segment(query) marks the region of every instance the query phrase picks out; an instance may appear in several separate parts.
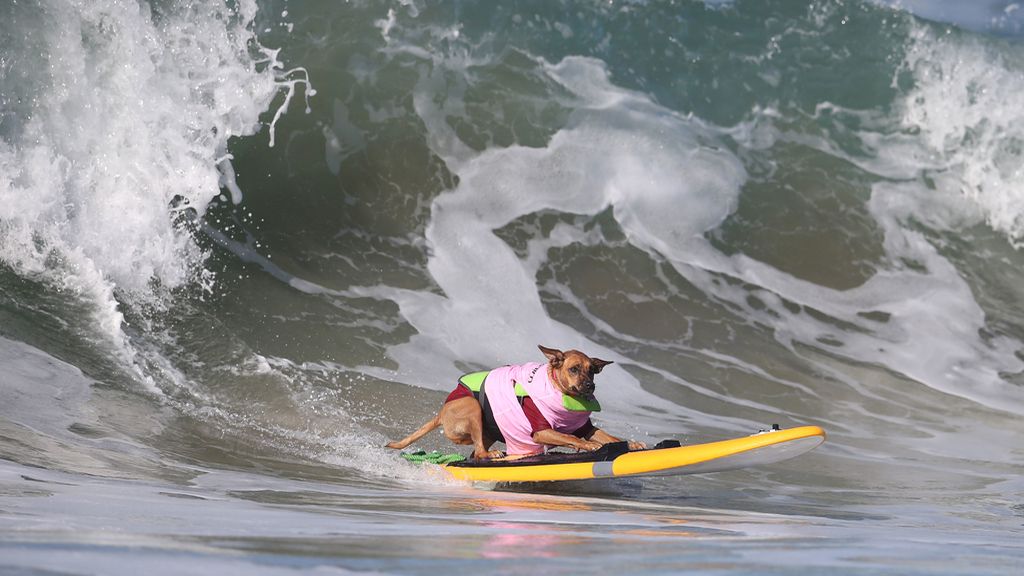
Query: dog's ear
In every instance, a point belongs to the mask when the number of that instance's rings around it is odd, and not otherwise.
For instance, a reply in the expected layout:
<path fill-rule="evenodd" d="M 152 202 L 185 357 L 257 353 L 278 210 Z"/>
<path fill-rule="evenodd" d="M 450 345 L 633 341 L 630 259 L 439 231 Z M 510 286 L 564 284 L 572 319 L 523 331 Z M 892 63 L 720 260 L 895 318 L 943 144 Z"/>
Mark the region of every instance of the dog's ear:
<path fill-rule="evenodd" d="M 614 363 L 612 361 L 608 361 L 597 358 L 591 358 L 592 372 L 595 374 L 600 373 L 604 366 Z"/>
<path fill-rule="evenodd" d="M 548 348 L 542 345 L 537 346 L 548 359 L 553 368 L 559 368 L 564 360 L 564 353 L 558 349 Z"/>

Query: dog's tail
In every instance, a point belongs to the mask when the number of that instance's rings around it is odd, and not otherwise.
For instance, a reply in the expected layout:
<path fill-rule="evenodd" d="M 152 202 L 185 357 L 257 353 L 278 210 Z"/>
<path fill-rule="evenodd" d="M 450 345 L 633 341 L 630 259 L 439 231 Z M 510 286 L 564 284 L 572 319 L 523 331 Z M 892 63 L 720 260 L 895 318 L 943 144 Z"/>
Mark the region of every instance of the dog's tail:
<path fill-rule="evenodd" d="M 436 428 L 441 425 L 441 419 L 439 414 L 427 422 L 414 432 L 401 440 L 397 442 L 390 442 L 384 446 L 395 449 L 402 449 L 406 447 L 427 434 Z"/>

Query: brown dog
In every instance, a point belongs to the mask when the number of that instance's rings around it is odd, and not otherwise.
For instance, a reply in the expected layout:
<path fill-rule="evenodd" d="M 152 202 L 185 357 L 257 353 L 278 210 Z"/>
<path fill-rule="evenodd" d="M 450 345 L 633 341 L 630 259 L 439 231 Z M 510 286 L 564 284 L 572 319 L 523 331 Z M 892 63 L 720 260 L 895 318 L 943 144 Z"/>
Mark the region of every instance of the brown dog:
<path fill-rule="evenodd" d="M 538 346 L 548 360 L 547 365 L 533 364 L 505 367 L 491 371 L 484 383 L 492 402 L 485 400 L 483 386 L 475 393 L 462 383 L 450 395 L 437 415 L 401 441 L 387 443 L 388 448 L 402 449 L 442 425 L 445 436 L 456 445 L 474 445 L 473 458 L 493 458 L 501 456 L 502 452 L 488 450 L 496 440 L 507 443 L 510 456 L 530 454 L 549 446 L 567 446 L 580 450 L 595 450 L 604 444 L 621 440 L 592 425 L 587 408 L 571 408 L 575 413 L 569 413 L 552 399 L 560 400 L 561 395 L 579 399 L 592 399 L 595 388 L 594 378 L 610 361 L 592 358 L 577 350 L 562 351 Z M 508 415 L 508 409 L 491 414 L 491 405 L 499 398 L 507 398 L 512 386 L 517 384 L 525 387 L 530 394 L 519 401 L 523 413 Z M 643 449 L 645 444 L 629 441 L 629 449 Z"/>

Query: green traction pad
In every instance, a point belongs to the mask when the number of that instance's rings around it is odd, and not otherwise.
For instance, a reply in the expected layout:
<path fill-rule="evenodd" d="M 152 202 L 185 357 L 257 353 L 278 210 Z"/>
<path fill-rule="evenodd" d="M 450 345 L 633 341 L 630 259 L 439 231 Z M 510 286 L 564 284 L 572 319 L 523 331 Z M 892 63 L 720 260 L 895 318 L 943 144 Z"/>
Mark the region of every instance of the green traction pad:
<path fill-rule="evenodd" d="M 401 456 L 410 462 L 419 463 L 429 463 L 442 465 L 466 460 L 465 456 L 458 454 L 445 454 L 437 451 L 433 451 L 429 453 L 422 451 L 407 453 L 402 453 Z"/>

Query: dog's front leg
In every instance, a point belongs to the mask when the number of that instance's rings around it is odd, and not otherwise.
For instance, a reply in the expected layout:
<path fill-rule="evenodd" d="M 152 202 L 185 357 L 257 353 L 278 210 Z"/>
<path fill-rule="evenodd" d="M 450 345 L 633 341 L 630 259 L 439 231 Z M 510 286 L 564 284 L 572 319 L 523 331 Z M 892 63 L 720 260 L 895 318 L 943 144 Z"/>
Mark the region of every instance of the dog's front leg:
<path fill-rule="evenodd" d="M 593 431 L 586 439 L 598 442 L 603 445 L 604 444 L 619 442 L 624 441 L 621 439 L 613 436 L 598 428 L 594 428 Z M 627 439 L 629 450 L 639 450 L 646 449 L 646 444 L 642 442 Z"/>
<path fill-rule="evenodd" d="M 589 451 L 596 450 L 603 445 L 599 442 L 579 438 L 575 436 L 559 432 L 553 429 L 545 429 L 533 433 L 532 438 L 537 443 L 549 446 L 569 446 L 578 450 Z"/>

